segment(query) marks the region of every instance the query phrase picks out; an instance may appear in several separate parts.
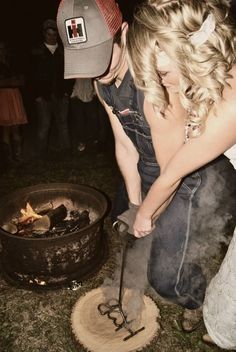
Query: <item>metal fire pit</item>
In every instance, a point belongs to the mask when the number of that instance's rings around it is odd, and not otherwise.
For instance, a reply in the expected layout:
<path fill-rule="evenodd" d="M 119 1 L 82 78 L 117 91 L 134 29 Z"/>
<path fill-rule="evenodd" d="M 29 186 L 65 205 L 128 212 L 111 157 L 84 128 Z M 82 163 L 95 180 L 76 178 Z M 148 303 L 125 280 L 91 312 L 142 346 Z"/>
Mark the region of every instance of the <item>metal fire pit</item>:
<path fill-rule="evenodd" d="M 19 216 L 20 209 L 25 208 L 27 201 L 35 208 L 42 206 L 46 203 L 62 204 L 71 206 L 79 210 L 89 209 L 91 222 L 88 226 L 74 232 L 57 237 L 43 238 L 24 238 L 6 232 L 0 228 L 0 239 L 2 244 L 1 261 L 1 265 L 4 276 L 9 282 L 28 288 L 57 288 L 70 285 L 74 280 L 79 281 L 86 279 L 90 276 L 97 272 L 105 261 L 107 256 L 107 244 L 106 237 L 103 231 L 103 225 L 108 209 L 108 203 L 107 199 L 100 191 L 88 186 L 63 183 L 55 183 L 51 184 L 43 184 L 22 189 L 10 194 L 1 200 L 0 205 L 0 226 L 2 226 L 13 218 Z"/>

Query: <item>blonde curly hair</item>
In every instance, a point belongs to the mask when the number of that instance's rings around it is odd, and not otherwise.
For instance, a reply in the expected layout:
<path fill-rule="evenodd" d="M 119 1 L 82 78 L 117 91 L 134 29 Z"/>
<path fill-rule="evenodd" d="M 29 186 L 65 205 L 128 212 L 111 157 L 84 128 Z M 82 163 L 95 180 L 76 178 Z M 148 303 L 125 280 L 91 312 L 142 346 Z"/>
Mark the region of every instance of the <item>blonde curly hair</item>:
<path fill-rule="evenodd" d="M 229 0 L 203 0 L 199 1 L 187 0 L 149 0 L 138 7 L 134 16 L 134 20 L 127 34 L 127 58 L 136 86 L 144 91 L 147 100 L 154 104 L 157 111 L 161 112 L 167 106 L 168 102 L 159 78 L 156 66 L 157 50 L 163 50 L 176 64 L 180 72 L 180 99 L 189 116 L 188 125 L 191 131 L 189 136 L 193 137 L 201 134 L 204 127 L 204 122 L 209 112 L 222 97 L 224 87 L 231 76 L 229 72 L 235 62 L 235 48 L 236 38 L 233 23 L 229 16 Z M 216 23 L 214 30 L 204 43 L 198 46 L 192 44 L 190 38 L 193 33 L 198 31 L 209 14 L 213 15 Z"/>

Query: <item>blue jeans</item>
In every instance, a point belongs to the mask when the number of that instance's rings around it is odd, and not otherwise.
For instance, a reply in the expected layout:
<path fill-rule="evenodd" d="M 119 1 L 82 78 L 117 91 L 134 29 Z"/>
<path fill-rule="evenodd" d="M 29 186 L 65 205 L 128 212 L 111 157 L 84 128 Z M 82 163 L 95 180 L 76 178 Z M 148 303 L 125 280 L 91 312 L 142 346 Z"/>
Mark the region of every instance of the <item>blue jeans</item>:
<path fill-rule="evenodd" d="M 202 210 L 203 198 L 210 195 L 207 191 L 213 192 L 216 188 L 216 184 L 222 181 L 222 172 L 226 172 L 234 174 L 230 164 L 227 159 L 222 159 L 192 174 L 184 179 L 178 189 L 173 199 L 167 208 L 156 221 L 156 226 L 151 236 L 153 236 L 150 254 L 148 269 L 148 278 L 150 283 L 157 292 L 163 297 L 188 309 L 195 309 L 202 305 L 204 299 L 207 281 L 197 260 L 198 254 L 195 250 L 194 257 L 188 255 L 191 251 L 190 247 L 194 242 L 194 238 L 199 235 L 199 231 L 204 232 L 204 227 L 206 228 L 213 214 L 210 204 Z M 140 163 L 139 168 L 144 186 L 145 194 L 153 182 L 152 167 Z M 218 206 L 233 214 L 235 211 L 235 204 L 233 200 L 235 196 L 235 186 L 234 186 L 234 197 L 232 192 L 225 194 L 226 198 L 224 201 L 222 191 L 220 194 L 222 199 L 219 201 Z M 198 213 L 204 213 L 204 225 L 202 222 L 202 216 L 198 216 Z M 228 207 L 226 210 L 225 203 L 226 199 L 228 202 Z M 235 180 L 230 180 L 235 184 Z"/>
<path fill-rule="evenodd" d="M 68 121 L 68 100 L 66 97 L 60 98 L 53 97 L 49 102 L 43 98 L 39 101 L 35 101 L 35 105 L 37 116 L 37 133 L 38 153 L 41 154 L 47 152 L 49 139 L 49 134 L 53 123 L 54 123 L 53 127 L 56 128 L 58 139 L 58 149 L 63 150 L 69 150 L 70 144 L 69 140 Z"/>

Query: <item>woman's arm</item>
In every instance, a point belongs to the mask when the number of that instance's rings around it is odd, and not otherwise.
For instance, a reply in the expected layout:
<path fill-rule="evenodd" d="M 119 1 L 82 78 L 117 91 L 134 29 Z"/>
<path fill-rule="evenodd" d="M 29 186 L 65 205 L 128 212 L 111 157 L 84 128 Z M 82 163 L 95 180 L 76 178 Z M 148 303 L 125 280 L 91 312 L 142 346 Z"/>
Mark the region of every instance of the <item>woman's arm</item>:
<path fill-rule="evenodd" d="M 140 237 L 149 233 L 152 227 L 152 221 L 154 216 L 161 213 L 168 201 L 174 194 L 182 178 L 210 162 L 223 153 L 231 146 L 236 143 L 236 100 L 234 95 L 231 91 L 231 99 L 222 101 L 215 114 L 211 113 L 207 120 L 205 132 L 199 137 L 190 140 L 185 144 L 183 144 L 178 148 L 176 143 L 176 152 L 168 161 L 163 163 L 160 177 L 154 183 L 150 189 L 138 212 L 134 226 L 134 232 L 135 236 Z"/>
<path fill-rule="evenodd" d="M 169 93 L 169 104 L 166 110 L 164 115 L 158 117 L 154 110 L 153 105 L 144 100 L 144 108 L 145 116 L 149 124 L 151 132 L 153 144 L 157 160 L 160 167 L 161 173 L 170 160 L 177 152 L 181 148 L 184 143 L 185 133 L 185 122 L 186 112 L 180 103 L 178 94 Z M 152 224 L 157 217 L 164 211 L 169 204 L 173 197 L 175 192 L 172 193 L 166 200 L 156 211 L 153 215 L 151 220 L 147 219 L 145 229 L 146 233 L 151 232 L 152 228 Z M 146 229 L 149 227 L 149 230 Z"/>
<path fill-rule="evenodd" d="M 100 96 L 97 88 L 95 83 L 95 88 L 97 95 L 99 99 L 103 105 L 109 117 L 115 140 L 115 149 L 117 162 L 120 170 L 124 179 L 129 199 L 131 203 L 138 205 L 141 203 L 141 181 L 139 173 L 137 168 L 137 164 L 139 159 L 139 155 L 135 147 L 130 139 L 126 134 L 123 129 L 123 128 L 116 115 L 112 113 L 111 109 Z"/>

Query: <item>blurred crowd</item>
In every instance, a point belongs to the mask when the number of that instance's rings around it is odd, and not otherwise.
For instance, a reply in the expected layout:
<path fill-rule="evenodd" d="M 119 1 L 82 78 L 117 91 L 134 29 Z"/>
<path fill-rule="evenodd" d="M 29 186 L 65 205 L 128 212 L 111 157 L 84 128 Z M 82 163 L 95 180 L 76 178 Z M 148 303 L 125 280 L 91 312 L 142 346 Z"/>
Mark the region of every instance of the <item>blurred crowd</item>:
<path fill-rule="evenodd" d="M 112 135 L 107 117 L 103 107 L 95 94 L 93 83 L 91 79 L 64 79 L 64 50 L 58 34 L 56 20 L 48 19 L 42 23 L 41 34 L 41 42 L 37 43 L 26 52 L 16 53 L 13 48 L 5 40 L 0 40 L 0 140 L 1 170 L 6 170 L 23 162 L 38 159 L 44 159 L 53 153 L 58 154 L 61 158 L 68 157 L 81 153 L 92 147 L 97 154 L 105 151 Z"/>

